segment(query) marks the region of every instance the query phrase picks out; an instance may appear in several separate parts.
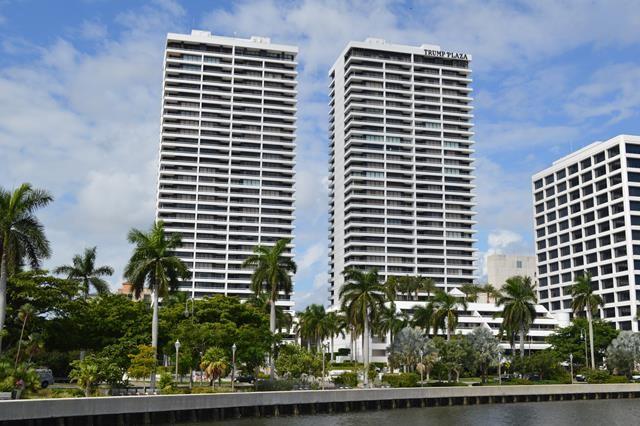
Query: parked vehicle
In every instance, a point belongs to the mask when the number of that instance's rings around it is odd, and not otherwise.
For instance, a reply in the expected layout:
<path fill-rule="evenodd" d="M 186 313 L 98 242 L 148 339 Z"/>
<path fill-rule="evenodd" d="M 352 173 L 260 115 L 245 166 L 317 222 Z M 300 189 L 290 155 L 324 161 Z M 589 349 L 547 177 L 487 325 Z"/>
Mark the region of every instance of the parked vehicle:
<path fill-rule="evenodd" d="M 586 378 L 585 376 L 581 374 L 577 374 L 575 377 L 575 380 L 578 382 L 586 382 Z"/>
<path fill-rule="evenodd" d="M 247 375 L 240 375 L 235 378 L 235 382 L 240 383 L 249 383 L 251 384 L 255 382 L 255 378 L 254 376 L 250 374 L 245 374 Z"/>
<path fill-rule="evenodd" d="M 55 381 L 53 375 L 52 370 L 48 368 L 40 368 L 36 369 L 36 371 L 39 376 L 40 380 L 41 388 L 45 389 L 46 388 L 51 385 L 55 383 Z"/>

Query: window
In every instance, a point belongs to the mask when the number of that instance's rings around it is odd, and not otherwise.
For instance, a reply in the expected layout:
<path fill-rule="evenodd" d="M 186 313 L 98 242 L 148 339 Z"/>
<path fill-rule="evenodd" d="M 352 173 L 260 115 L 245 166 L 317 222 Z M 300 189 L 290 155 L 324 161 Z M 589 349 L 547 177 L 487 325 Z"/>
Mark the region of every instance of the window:
<path fill-rule="evenodd" d="M 626 151 L 627 153 L 636 154 L 640 154 L 640 145 L 631 144 L 627 144 L 625 145 Z"/>
<path fill-rule="evenodd" d="M 516 268 L 518 269 L 522 269 L 523 265 L 521 260 L 517 260 L 516 263 Z"/>

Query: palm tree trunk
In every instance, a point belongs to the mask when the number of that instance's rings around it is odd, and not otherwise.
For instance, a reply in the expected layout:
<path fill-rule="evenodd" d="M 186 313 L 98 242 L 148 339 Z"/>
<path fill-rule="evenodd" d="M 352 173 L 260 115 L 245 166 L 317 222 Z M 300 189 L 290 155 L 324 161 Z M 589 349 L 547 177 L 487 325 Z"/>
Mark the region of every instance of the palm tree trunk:
<path fill-rule="evenodd" d="M 590 307 L 591 306 L 587 306 L 587 315 L 589 330 L 590 349 L 591 355 L 591 367 L 594 371 L 595 369 L 594 345 L 593 326 L 592 313 Z"/>
<path fill-rule="evenodd" d="M 28 314 L 26 314 L 23 323 L 21 330 L 20 338 L 18 344 L 18 345 L 15 362 L 14 364 L 14 368 L 16 368 L 18 363 L 19 358 L 21 349 L 21 345 L 23 337 L 24 331 L 28 317 Z"/>
<path fill-rule="evenodd" d="M 369 332 L 368 315 L 368 311 L 364 318 L 364 326 L 363 341 L 364 339 L 363 348 L 364 372 L 364 387 L 367 388 L 368 386 L 369 357 Z"/>
<path fill-rule="evenodd" d="M 2 341 L 4 328 L 4 324 L 6 315 L 6 292 L 8 276 L 7 263 L 7 253 L 6 244 L 2 251 L 2 256 L 0 264 L 0 355 L 2 352 Z"/>
<path fill-rule="evenodd" d="M 520 358 L 523 359 L 524 359 L 525 351 L 525 331 L 524 327 L 521 327 L 520 332 Z"/>
<path fill-rule="evenodd" d="M 272 334 L 275 334 L 276 322 L 276 309 L 275 298 L 270 301 L 270 330 Z M 275 375 L 275 366 L 274 359 L 275 345 L 275 341 L 272 345 L 270 357 L 270 379 L 274 381 Z"/>
<path fill-rule="evenodd" d="M 334 360 L 334 336 L 335 335 L 331 334 L 331 362 L 335 361 Z"/>
<path fill-rule="evenodd" d="M 157 356 L 158 334 L 158 291 L 157 286 L 154 285 L 152 292 L 153 313 L 152 316 L 152 345 L 154 352 L 154 367 L 152 371 L 150 382 L 150 388 L 152 395 L 155 391 L 156 379 L 156 374 L 155 365 L 157 362 Z"/>

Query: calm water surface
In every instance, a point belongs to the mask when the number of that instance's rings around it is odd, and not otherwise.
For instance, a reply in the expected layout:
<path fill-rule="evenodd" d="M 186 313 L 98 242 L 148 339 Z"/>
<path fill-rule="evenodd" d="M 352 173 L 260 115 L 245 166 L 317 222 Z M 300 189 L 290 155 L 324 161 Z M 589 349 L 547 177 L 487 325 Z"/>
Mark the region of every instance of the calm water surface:
<path fill-rule="evenodd" d="M 268 418 L 250 418 L 211 423 L 201 423 L 200 426 L 225 424 L 231 426 L 289 426 L 294 425 L 317 426 L 334 425 L 341 426 L 364 425 L 374 426 L 435 425 L 517 425 L 521 426 L 536 425 L 570 425 L 587 426 L 596 425 L 615 426 L 640 425 L 640 400 L 626 399 L 624 400 L 601 400 L 503 404 L 402 409 L 307 416 Z"/>

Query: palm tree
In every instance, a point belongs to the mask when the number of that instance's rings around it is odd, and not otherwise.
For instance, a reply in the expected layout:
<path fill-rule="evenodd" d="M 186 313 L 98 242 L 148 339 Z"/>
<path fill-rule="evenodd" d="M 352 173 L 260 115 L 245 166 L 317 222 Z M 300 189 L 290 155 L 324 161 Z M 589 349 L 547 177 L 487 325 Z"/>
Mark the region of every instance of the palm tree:
<path fill-rule="evenodd" d="M 384 293 L 386 297 L 388 302 L 395 302 L 397 296 L 399 285 L 399 277 L 395 276 L 390 276 L 384 284 Z"/>
<path fill-rule="evenodd" d="M 158 221 L 153 224 L 149 232 L 145 233 L 136 229 L 129 230 L 128 241 L 136 246 L 128 263 L 125 268 L 124 275 L 132 284 L 136 298 L 140 296 L 146 284 L 152 293 L 153 314 L 152 321 L 152 346 L 157 357 L 158 331 L 158 302 L 159 296 L 166 296 L 170 290 L 177 288 L 180 279 L 187 279 L 190 275 L 187 267 L 179 258 L 174 255 L 174 250 L 181 246 L 181 236 L 174 234 L 166 235 L 162 221 Z M 155 370 L 151 376 L 151 391 L 155 391 Z"/>
<path fill-rule="evenodd" d="M 351 268 L 344 271 L 345 283 L 340 290 L 339 295 L 343 312 L 345 313 L 350 323 L 354 324 L 356 331 L 361 325 L 363 334 L 364 387 L 368 387 L 369 355 L 370 325 L 384 302 L 384 286 L 380 284 L 377 270 L 374 269 L 366 272 Z"/>
<path fill-rule="evenodd" d="M 431 296 L 431 294 L 435 292 L 437 289 L 436 283 L 435 282 L 432 278 L 419 276 L 419 290 L 423 291 L 427 293 L 427 300 L 429 300 Z"/>
<path fill-rule="evenodd" d="M 338 312 L 332 311 L 333 312 L 328 312 L 324 319 L 324 329 L 326 333 L 330 339 L 331 361 L 334 362 L 334 338 L 339 335 L 345 336 L 345 330 L 347 326 L 346 320 L 344 316 Z"/>
<path fill-rule="evenodd" d="M 23 259 L 27 258 L 32 268 L 37 268 L 41 260 L 50 256 L 49 242 L 44 233 L 44 227 L 35 215 L 36 210 L 49 204 L 54 199 L 47 191 L 33 188 L 28 183 L 24 183 L 12 192 L 0 188 L 0 339 L 0 354 L 2 350 L 2 341 L 6 312 L 6 294 L 9 269 L 15 270 L 17 265 L 21 264 Z"/>
<path fill-rule="evenodd" d="M 35 314 L 35 308 L 31 304 L 27 303 L 20 307 L 18 314 L 18 319 L 22 321 L 21 331 L 14 365 L 14 369 L 18 365 L 24 332 L 26 325 L 27 321 Z"/>
<path fill-rule="evenodd" d="M 431 303 L 425 304 L 427 305 L 414 306 L 413 311 L 413 315 L 412 324 L 417 327 L 421 328 L 426 333 L 424 334 L 429 335 L 430 331 L 434 324 L 433 322 L 434 318 L 434 307 Z M 434 328 L 434 334 L 435 332 L 435 326 Z"/>
<path fill-rule="evenodd" d="M 487 301 L 490 302 L 492 298 L 494 301 L 501 296 L 501 292 L 492 285 L 487 283 L 479 288 L 480 292 L 484 293 L 487 297 Z"/>
<path fill-rule="evenodd" d="M 299 322 L 298 323 L 297 331 L 301 339 L 306 340 L 308 349 L 310 350 L 312 342 L 317 351 L 320 347 L 321 341 L 328 333 L 326 333 L 326 312 L 324 306 L 317 304 L 308 305 L 304 311 L 298 313 Z"/>
<path fill-rule="evenodd" d="M 574 313 L 585 310 L 588 322 L 591 358 L 591 368 L 595 369 L 594 347 L 593 324 L 593 312 L 595 312 L 599 306 L 603 306 L 603 299 L 598 295 L 593 292 L 590 273 L 585 272 L 580 276 L 577 277 L 575 283 L 571 288 L 571 292 L 573 297 L 572 306 Z"/>
<path fill-rule="evenodd" d="M 512 336 L 517 329 L 520 335 L 520 358 L 524 359 L 524 348 L 525 336 L 535 318 L 536 314 L 535 305 L 537 301 L 534 288 L 530 277 L 516 276 L 508 278 L 502 290 L 502 294 L 496 302 L 497 306 L 504 306 L 503 310 L 499 314 L 503 319 L 501 326 L 501 331 L 506 331 Z"/>
<path fill-rule="evenodd" d="M 464 311 L 468 308 L 465 300 L 459 300 L 454 296 L 447 293 L 439 289 L 435 294 L 432 302 L 433 308 L 433 322 L 435 330 L 439 329 L 446 330 L 447 340 L 451 340 L 451 334 L 454 332 L 457 325 L 459 314 L 459 307 L 462 307 Z"/>
<path fill-rule="evenodd" d="M 386 337 L 387 333 L 390 335 L 390 344 L 393 344 L 394 336 L 407 325 L 406 319 L 398 315 L 395 303 L 391 302 L 388 306 L 382 306 L 379 313 L 376 318 L 376 321 L 372 328 L 382 337 Z"/>
<path fill-rule="evenodd" d="M 476 302 L 478 298 L 478 294 L 480 290 L 480 288 L 474 284 L 468 283 L 461 286 L 460 289 L 465 295 L 465 300 L 468 302 Z"/>
<path fill-rule="evenodd" d="M 88 297 L 89 291 L 91 286 L 100 294 L 109 293 L 109 286 L 107 282 L 100 277 L 111 276 L 114 271 L 112 267 L 108 266 L 104 266 L 96 267 L 95 264 L 97 247 L 85 248 L 84 255 L 75 255 L 72 261 L 73 265 L 64 265 L 55 269 L 53 273 L 60 274 L 66 274 L 69 280 L 77 281 L 81 284 L 84 300 Z"/>
<path fill-rule="evenodd" d="M 273 247 L 268 247 L 259 245 L 254 248 L 254 254 L 248 257 L 242 264 L 243 267 L 249 267 L 254 269 L 251 279 L 251 288 L 254 293 L 258 294 L 266 291 L 269 295 L 270 311 L 270 332 L 275 335 L 276 327 L 276 303 L 281 292 L 288 296 L 292 290 L 292 275 L 296 273 L 297 267 L 294 261 L 285 254 L 290 241 L 289 239 L 279 239 Z M 275 342 L 273 343 L 270 359 L 270 376 L 273 380 L 275 376 L 275 368 L 273 352 L 275 348 Z"/>
<path fill-rule="evenodd" d="M 248 298 L 247 303 L 255 307 L 260 311 L 268 315 L 270 314 L 270 308 L 271 304 L 269 300 L 269 295 L 265 293 L 254 294 Z M 276 308 L 276 328 L 281 334 L 284 329 L 288 331 L 291 329 L 293 320 L 292 316 L 288 313 L 277 307 Z"/>
<path fill-rule="evenodd" d="M 224 351 L 217 347 L 210 347 L 203 356 L 200 367 L 205 373 L 210 380 L 211 386 L 215 388 L 215 380 L 221 378 L 225 373 L 229 366 Z"/>
<path fill-rule="evenodd" d="M 406 275 L 398 278 L 398 289 L 409 301 L 412 295 L 414 295 L 416 301 L 418 298 L 418 292 L 420 288 L 420 283 L 418 277 Z"/>

